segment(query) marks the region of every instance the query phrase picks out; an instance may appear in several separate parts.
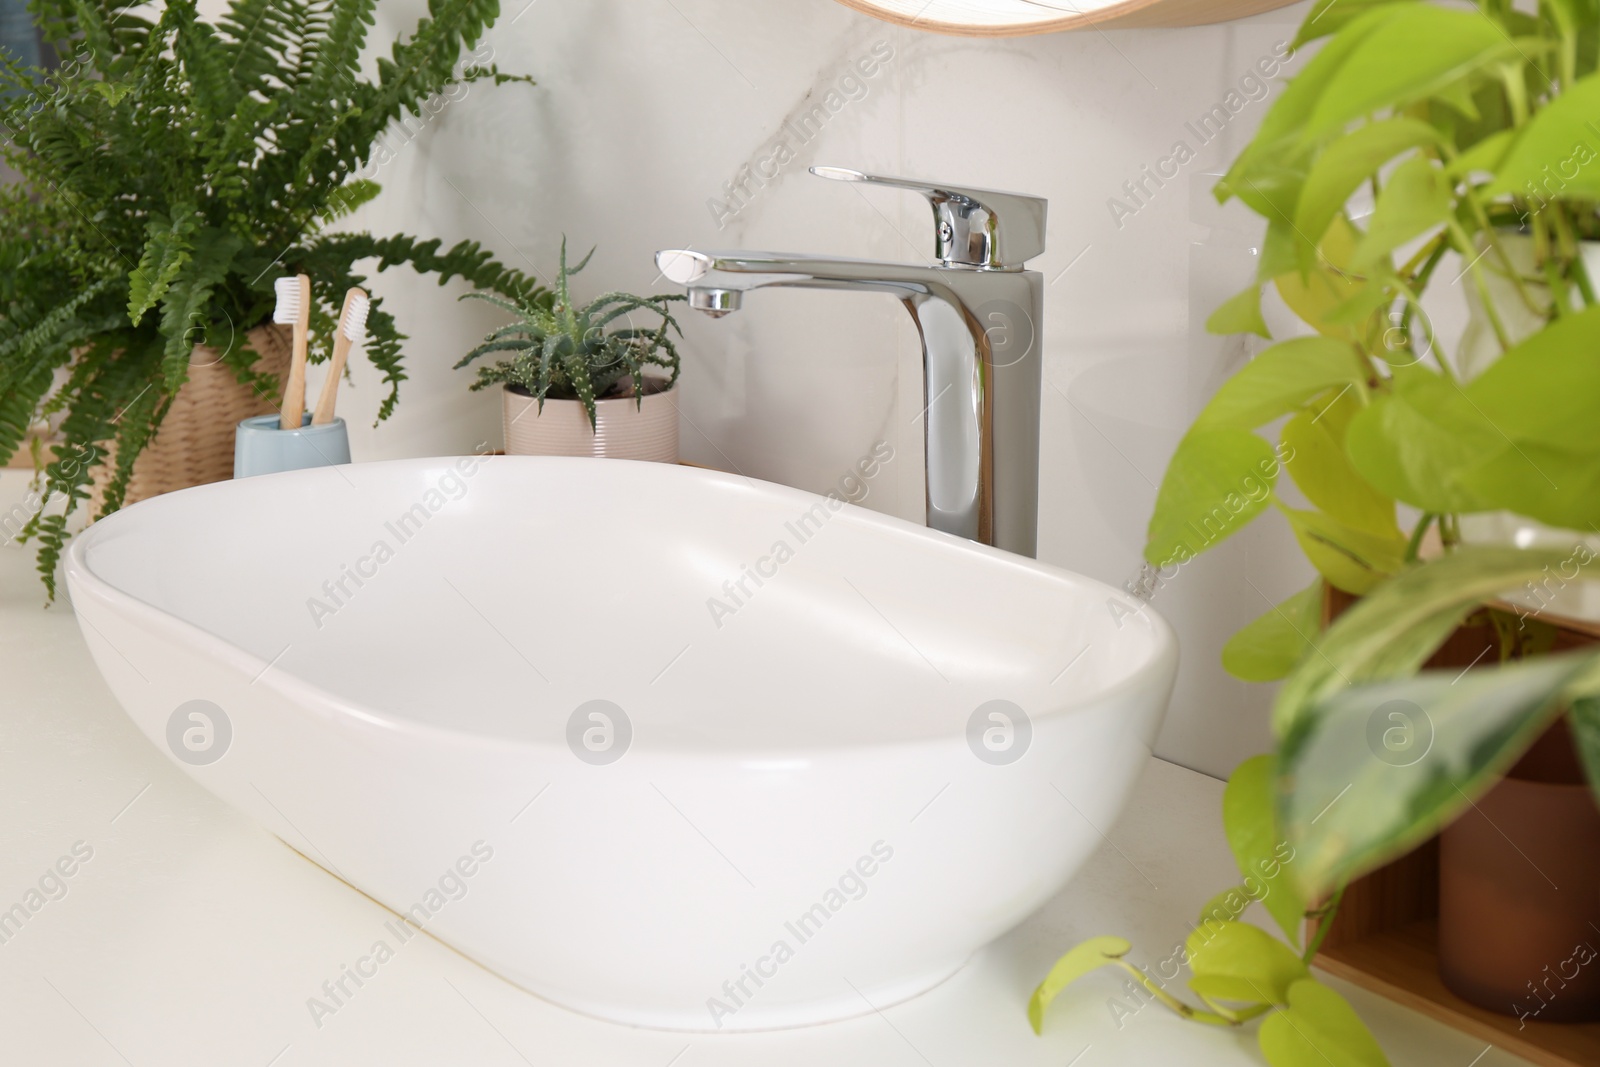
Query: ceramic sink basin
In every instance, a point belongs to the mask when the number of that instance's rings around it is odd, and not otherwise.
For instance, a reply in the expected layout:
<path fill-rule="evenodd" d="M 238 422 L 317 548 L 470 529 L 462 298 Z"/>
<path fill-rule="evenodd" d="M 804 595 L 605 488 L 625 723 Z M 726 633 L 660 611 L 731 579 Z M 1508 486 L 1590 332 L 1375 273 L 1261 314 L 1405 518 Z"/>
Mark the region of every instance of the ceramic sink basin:
<path fill-rule="evenodd" d="M 704 1031 L 785 1028 L 867 1013 L 931 988 L 1057 892 L 1103 841 L 1148 754 L 1175 676 L 1176 646 L 1166 623 L 1109 585 L 830 499 L 750 479 L 664 464 L 503 457 L 404 461 L 309 470 L 205 486 L 139 503 L 96 524 L 71 545 L 66 579 L 85 638 L 113 691 L 144 733 L 198 782 L 322 867 L 398 913 L 365 954 L 328 959 L 331 982 L 299 993 L 317 1025 L 382 982 L 382 968 L 420 928 L 534 994 L 581 1012 L 648 1027 Z"/>

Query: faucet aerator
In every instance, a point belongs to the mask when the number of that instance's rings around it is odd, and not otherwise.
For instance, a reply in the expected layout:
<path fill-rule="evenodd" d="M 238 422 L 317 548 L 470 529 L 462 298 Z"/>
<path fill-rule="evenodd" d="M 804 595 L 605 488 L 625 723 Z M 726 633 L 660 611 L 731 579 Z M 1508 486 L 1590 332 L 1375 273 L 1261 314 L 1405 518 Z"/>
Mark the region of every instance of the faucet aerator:
<path fill-rule="evenodd" d="M 739 290 L 716 289 L 690 289 L 688 293 L 690 307 L 706 314 L 713 318 L 720 318 L 740 309 L 742 302 L 742 294 Z"/>

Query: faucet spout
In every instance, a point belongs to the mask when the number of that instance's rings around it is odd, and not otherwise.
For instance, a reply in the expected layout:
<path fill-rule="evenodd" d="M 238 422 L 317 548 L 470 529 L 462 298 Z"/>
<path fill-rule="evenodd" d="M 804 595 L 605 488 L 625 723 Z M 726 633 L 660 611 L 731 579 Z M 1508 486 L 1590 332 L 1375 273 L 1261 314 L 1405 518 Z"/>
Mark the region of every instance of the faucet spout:
<path fill-rule="evenodd" d="M 923 349 L 925 408 L 915 419 L 922 421 L 926 454 L 926 516 L 929 527 L 1028 556 L 1036 554 L 1041 366 L 1042 275 L 1017 267 L 945 262 L 923 265 L 783 253 L 744 251 L 713 252 L 679 249 L 657 252 L 657 266 L 667 279 L 686 288 L 691 306 L 718 318 L 740 308 L 745 291 L 773 287 L 819 288 L 883 293 L 899 300 L 916 323 Z M 964 190 L 961 195 L 972 202 L 979 191 Z M 1041 248 L 1043 207 L 1038 208 Z"/>

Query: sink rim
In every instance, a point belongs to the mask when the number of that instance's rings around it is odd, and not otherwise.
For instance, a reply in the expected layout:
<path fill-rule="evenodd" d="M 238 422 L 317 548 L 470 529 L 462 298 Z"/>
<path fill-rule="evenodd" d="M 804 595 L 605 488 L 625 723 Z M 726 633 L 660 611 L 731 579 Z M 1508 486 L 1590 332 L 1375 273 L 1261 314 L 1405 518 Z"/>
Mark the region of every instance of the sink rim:
<path fill-rule="evenodd" d="M 143 516 L 186 494 L 241 493 L 242 480 L 210 483 L 147 499 L 99 520 L 72 540 L 62 562 L 71 601 L 85 595 L 101 600 L 106 608 L 138 619 L 143 627 L 194 647 L 207 658 L 305 707 L 346 716 L 367 726 L 422 740 L 516 748 L 539 754 L 561 755 L 566 747 L 558 738 L 540 739 L 428 722 L 337 693 L 290 670 L 273 670 L 274 663 L 187 619 L 128 592 L 94 570 L 88 558 L 99 542 L 126 532 L 131 523 L 150 522 Z M 1150 605 L 1106 583 L 1073 571 L 978 543 L 846 502 L 837 517 L 900 536 L 928 541 L 943 551 L 972 553 L 995 565 L 1081 586 L 1091 598 L 1120 602 L 1149 637 L 1146 653 L 1119 678 L 1078 699 L 1067 697 L 1029 716 L 1036 725 L 1085 714 L 1149 685 L 1148 679 L 1174 669 L 1179 649 L 1170 624 Z M 729 760 L 803 760 L 873 753 L 887 748 L 914 749 L 966 743 L 961 733 L 955 729 L 937 735 L 805 744 L 760 743 L 705 747 L 681 740 L 632 749 L 628 761 L 703 759 L 719 763 Z M 605 461 L 701 482 L 750 485 L 771 497 L 792 497 L 794 503 L 824 501 L 828 496 L 764 480 L 706 468 L 610 459 Z M 378 461 L 344 467 L 413 468 L 451 464 L 468 457 L 444 456 Z M 591 459 L 563 457 L 480 456 L 483 462 L 569 466 L 596 462 Z M 322 475 L 325 467 L 267 475 L 248 480 L 277 482 Z"/>

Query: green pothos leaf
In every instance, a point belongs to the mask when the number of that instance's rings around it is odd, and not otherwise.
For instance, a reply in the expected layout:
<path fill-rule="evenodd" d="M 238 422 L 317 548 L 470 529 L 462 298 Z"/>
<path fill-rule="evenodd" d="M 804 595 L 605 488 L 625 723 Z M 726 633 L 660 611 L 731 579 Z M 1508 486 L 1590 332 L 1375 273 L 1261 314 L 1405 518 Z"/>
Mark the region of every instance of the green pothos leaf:
<path fill-rule="evenodd" d="M 1353 265 L 1359 269 L 1369 268 L 1385 260 L 1391 252 L 1403 244 L 1444 224 L 1453 206 L 1452 184 L 1439 164 L 1425 156 L 1418 155 L 1397 166 L 1381 190 L 1365 236 L 1358 247 Z"/>
<path fill-rule="evenodd" d="M 1242 528 L 1266 508 L 1279 467 L 1272 445 L 1249 430 L 1193 428 L 1183 437 L 1165 472 L 1149 527 L 1145 555 L 1148 561 L 1160 567 L 1183 562 Z"/>
<path fill-rule="evenodd" d="M 1388 577 L 1401 569 L 1407 544 L 1398 532 L 1382 535 L 1351 527 L 1324 513 L 1281 507 L 1303 551 L 1322 576 L 1337 588 L 1359 595 L 1367 593 Z"/>
<path fill-rule="evenodd" d="M 1199 922 L 1228 922 L 1237 920 L 1254 901 L 1254 897 L 1246 886 L 1240 884 L 1217 893 L 1202 906 L 1199 913 Z"/>
<path fill-rule="evenodd" d="M 1260 901 L 1292 945 L 1299 945 L 1307 903 L 1293 877 L 1285 877 L 1285 870 L 1295 860 L 1295 852 L 1279 828 L 1275 798 L 1274 757 L 1263 755 L 1244 761 L 1230 776 L 1223 798 L 1223 820 L 1229 844 L 1250 896 Z"/>
<path fill-rule="evenodd" d="M 1426 511 L 1441 513 L 1509 510 L 1556 526 L 1581 529 L 1600 523 L 1600 421 L 1594 418 L 1591 400 L 1600 383 L 1600 306 L 1563 317 L 1519 343 L 1464 388 L 1420 367 L 1396 368 L 1391 391 L 1354 416 L 1347 431 L 1346 449 L 1353 466 L 1374 489 Z"/>
<path fill-rule="evenodd" d="M 1028 1006 L 1029 1022 L 1036 1034 L 1041 1032 L 1044 1013 L 1052 1001 L 1069 984 L 1103 966 L 1114 963 L 1128 954 L 1133 946 L 1124 939 L 1112 936 L 1101 936 L 1081 943 L 1060 958 L 1031 995 Z"/>
<path fill-rule="evenodd" d="M 1570 711 L 1570 720 L 1580 757 L 1583 763 L 1592 790 L 1600 799 L 1600 696 L 1587 694 L 1574 699 Z"/>
<path fill-rule="evenodd" d="M 1262 1024 L 1258 1038 L 1262 1052 L 1272 1067 L 1389 1067 L 1389 1062 L 1374 1037 L 1345 999 L 1326 986 L 1307 977 L 1289 986 L 1287 1007 L 1269 1016 Z"/>
<path fill-rule="evenodd" d="M 1320 612 L 1322 596 L 1322 581 L 1319 577 L 1312 585 L 1268 610 L 1232 636 L 1221 651 L 1222 664 L 1229 673 L 1242 680 L 1256 682 L 1276 681 L 1288 675 L 1312 644 L 1320 630 Z"/>
<path fill-rule="evenodd" d="M 1497 667 L 1424 672 L 1412 677 L 1362 683 L 1337 691 L 1303 711 L 1279 751 L 1280 818 L 1297 857 L 1291 868 L 1304 894 L 1317 897 L 1419 845 L 1471 805 L 1560 714 L 1571 684 L 1594 666 L 1600 651 L 1545 656 Z"/>
<path fill-rule="evenodd" d="M 1292 43 L 1292 48 L 1297 50 L 1310 41 L 1334 34 L 1347 23 L 1375 8 L 1387 6 L 1407 0 L 1316 0 L 1308 12 Z"/>
<path fill-rule="evenodd" d="M 1254 429 L 1296 410 L 1331 387 L 1339 387 L 1363 378 L 1366 370 L 1354 347 L 1345 342 L 1325 337 L 1304 337 L 1285 341 L 1266 349 L 1237 371 L 1215 394 L 1194 423 L 1196 428 L 1211 429 L 1229 428 Z"/>
<path fill-rule="evenodd" d="M 1600 196 L 1600 177 L 1592 164 L 1596 157 L 1590 125 L 1600 106 L 1600 74 L 1591 73 L 1567 87 L 1545 106 L 1539 109 L 1522 129 L 1498 166 L 1496 176 L 1485 192 L 1491 195 L 1522 193 L 1530 185 L 1549 195 L 1548 175 L 1553 172 L 1561 175 L 1559 187 L 1561 197 L 1593 199 Z"/>
<path fill-rule="evenodd" d="M 1292 227 L 1300 185 L 1304 182 L 1312 152 L 1302 135 L 1308 121 L 1339 70 L 1379 24 L 1379 19 L 1362 17 L 1320 49 L 1290 82 L 1266 113 L 1256 135 L 1212 190 L 1220 203 L 1236 195 L 1253 210 L 1269 219 L 1267 253 L 1273 253 L 1274 227 L 1280 246 L 1275 254 L 1265 254 L 1259 276 L 1266 280 L 1295 267 L 1298 257 L 1294 247 L 1297 239 Z"/>
<path fill-rule="evenodd" d="M 1354 684 L 1409 675 L 1418 669 L 1473 608 L 1553 568 L 1572 570 L 1573 553 L 1471 545 L 1428 563 L 1415 565 L 1384 583 L 1344 613 L 1320 639 L 1318 655 L 1305 658 L 1280 689 L 1273 708 L 1273 727 L 1278 736 L 1285 737 L 1309 709 Z"/>
<path fill-rule="evenodd" d="M 1481 139 L 1446 165 L 1446 174 L 1455 179 L 1465 178 L 1477 173 L 1496 173 L 1514 137 L 1515 130 L 1502 130 Z"/>
<path fill-rule="evenodd" d="M 1307 117 L 1302 137 L 1309 141 L 1342 128 L 1355 119 L 1422 99 L 1514 52 L 1515 46 L 1496 23 L 1479 13 L 1419 3 L 1394 5 L 1362 14 L 1351 22 L 1350 29 L 1364 31 L 1329 75 Z M 1353 34 L 1341 33 L 1321 54 Z"/>
<path fill-rule="evenodd" d="M 1344 446 L 1348 423 L 1362 409 L 1353 387 L 1324 403 L 1319 403 L 1291 418 L 1283 427 L 1281 439 L 1286 453 L 1285 466 L 1299 490 L 1323 513 L 1347 526 L 1379 537 L 1400 538 L 1393 499 L 1373 488 L 1351 464 Z"/>
<path fill-rule="evenodd" d="M 1259 284 L 1252 284 L 1229 299 L 1217 308 L 1207 320 L 1205 329 L 1212 334 L 1223 335 L 1249 333 L 1270 339 L 1270 333 L 1263 318 L 1260 305 L 1261 290 Z"/>
<path fill-rule="evenodd" d="M 1415 369 L 1395 377 L 1393 393 L 1376 397 L 1372 403 L 1352 418 L 1346 434 L 1346 451 L 1354 469 L 1379 492 L 1424 510 L 1438 513 L 1486 511 L 1490 503 L 1469 480 L 1491 454 L 1509 446 L 1481 412 L 1466 401 L 1460 390 L 1439 376 Z"/>
<path fill-rule="evenodd" d="M 1287 1004 L 1290 985 L 1309 976 L 1307 966 L 1294 951 L 1258 927 L 1242 922 L 1204 922 L 1190 933 L 1186 945 L 1190 965 L 1195 977 L 1190 986 L 1209 1000 L 1220 999 L 1252 1004 Z"/>
<path fill-rule="evenodd" d="M 1317 242 L 1355 191 L 1376 174 L 1389 161 L 1400 154 L 1423 145 L 1439 143 L 1441 136 L 1432 126 L 1415 119 L 1399 117 L 1369 123 L 1334 141 L 1319 155 L 1307 178 L 1297 210 L 1296 227 Z M 1342 5 L 1350 0 L 1337 0 Z"/>

